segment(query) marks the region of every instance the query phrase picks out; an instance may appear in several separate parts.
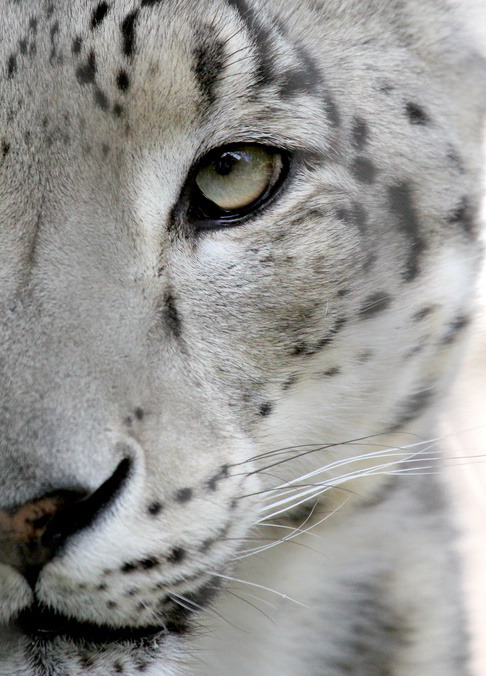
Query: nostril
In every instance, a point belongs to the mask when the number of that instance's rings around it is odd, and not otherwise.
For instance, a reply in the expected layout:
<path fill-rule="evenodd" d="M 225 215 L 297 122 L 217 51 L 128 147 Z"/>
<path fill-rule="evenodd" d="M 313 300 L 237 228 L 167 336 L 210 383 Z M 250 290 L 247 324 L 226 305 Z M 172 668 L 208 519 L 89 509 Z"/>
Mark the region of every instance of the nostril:
<path fill-rule="evenodd" d="M 127 458 L 120 462 L 115 471 L 96 491 L 86 498 L 68 506 L 64 509 L 57 512 L 49 522 L 41 538 L 42 545 L 56 553 L 68 538 L 75 533 L 91 525 L 94 521 L 114 500 L 120 492 L 128 477 L 131 465 L 131 460 Z"/>
<path fill-rule="evenodd" d="M 0 539 L 3 543 L 4 554 L 0 559 L 19 569 L 33 587 L 43 566 L 52 559 L 70 536 L 87 527 L 109 506 L 120 492 L 129 474 L 131 462 L 128 458 L 121 461 L 112 475 L 95 491 L 91 494 L 85 491 L 61 490 L 48 494 L 8 512 L 0 510 Z"/>

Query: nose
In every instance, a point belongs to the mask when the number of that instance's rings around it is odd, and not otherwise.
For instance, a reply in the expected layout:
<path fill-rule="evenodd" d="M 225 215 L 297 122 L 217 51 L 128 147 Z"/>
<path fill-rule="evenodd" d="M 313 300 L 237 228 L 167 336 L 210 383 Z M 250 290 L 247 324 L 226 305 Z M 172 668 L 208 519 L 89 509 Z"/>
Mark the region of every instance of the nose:
<path fill-rule="evenodd" d="M 128 476 L 131 463 L 129 459 L 124 459 L 119 464 L 111 476 L 92 493 L 84 490 L 58 489 L 13 509 L 0 511 L 0 553 L 0 560 L 18 569 L 26 578 L 30 585 L 34 587 L 42 568 L 53 559 L 69 538 L 80 531 L 90 526 L 96 519 L 113 501 L 120 492 Z"/>

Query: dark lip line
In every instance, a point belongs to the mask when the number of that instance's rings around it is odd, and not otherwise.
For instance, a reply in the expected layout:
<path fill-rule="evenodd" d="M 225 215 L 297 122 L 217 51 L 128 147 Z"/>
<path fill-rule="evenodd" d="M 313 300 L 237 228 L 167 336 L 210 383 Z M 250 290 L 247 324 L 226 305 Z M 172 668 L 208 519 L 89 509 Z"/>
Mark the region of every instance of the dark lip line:
<path fill-rule="evenodd" d="M 155 639 L 162 639 L 170 634 L 184 634 L 188 628 L 184 622 L 179 623 L 172 620 L 155 625 L 140 627 L 114 627 L 79 621 L 51 611 L 46 608 L 38 606 L 22 612 L 14 623 L 14 627 L 23 634 L 42 641 L 50 641 L 58 637 L 68 639 L 76 643 L 91 644 L 105 644 L 125 642 L 142 645 Z"/>

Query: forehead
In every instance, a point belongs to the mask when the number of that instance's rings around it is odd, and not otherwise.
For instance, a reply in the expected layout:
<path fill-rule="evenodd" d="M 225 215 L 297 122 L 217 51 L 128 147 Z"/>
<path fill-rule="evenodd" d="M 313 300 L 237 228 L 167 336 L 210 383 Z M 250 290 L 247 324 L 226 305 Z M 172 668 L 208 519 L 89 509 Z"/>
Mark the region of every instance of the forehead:
<path fill-rule="evenodd" d="M 3 124 L 15 129 L 42 121 L 45 127 L 53 117 L 59 118 L 78 113 L 83 117 L 83 124 L 94 121 L 92 133 L 109 131 L 113 127 L 143 134 L 180 129 L 184 131 L 196 121 L 199 128 L 223 108 L 229 128 L 232 120 L 251 129 L 251 116 L 267 119 L 280 118 L 287 112 L 289 120 L 300 114 L 291 101 L 297 95 L 321 92 L 321 74 L 302 46 L 290 37 L 282 19 L 277 17 L 278 7 L 253 9 L 245 0 L 183 0 L 168 2 L 153 0 L 124 0 L 111 3 L 76 0 L 68 3 L 37 2 L 9 4 L 0 9 L 0 23 L 10 28 L 0 46 L 0 61 L 4 76 L 0 81 L 0 93 L 5 104 L 0 112 Z"/>

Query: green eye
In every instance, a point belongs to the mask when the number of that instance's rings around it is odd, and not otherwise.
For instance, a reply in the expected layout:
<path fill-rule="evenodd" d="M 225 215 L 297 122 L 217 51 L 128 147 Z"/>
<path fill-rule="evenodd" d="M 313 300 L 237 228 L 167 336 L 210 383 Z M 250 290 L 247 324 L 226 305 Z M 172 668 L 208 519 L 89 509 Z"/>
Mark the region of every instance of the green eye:
<path fill-rule="evenodd" d="M 209 154 L 200 166 L 195 176 L 191 200 L 192 215 L 199 221 L 233 221 L 248 215 L 271 198 L 281 183 L 286 165 L 283 153 L 265 146 L 248 144 L 217 149 Z"/>

